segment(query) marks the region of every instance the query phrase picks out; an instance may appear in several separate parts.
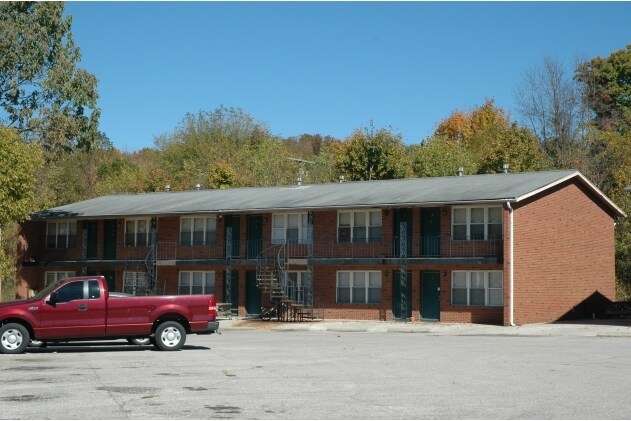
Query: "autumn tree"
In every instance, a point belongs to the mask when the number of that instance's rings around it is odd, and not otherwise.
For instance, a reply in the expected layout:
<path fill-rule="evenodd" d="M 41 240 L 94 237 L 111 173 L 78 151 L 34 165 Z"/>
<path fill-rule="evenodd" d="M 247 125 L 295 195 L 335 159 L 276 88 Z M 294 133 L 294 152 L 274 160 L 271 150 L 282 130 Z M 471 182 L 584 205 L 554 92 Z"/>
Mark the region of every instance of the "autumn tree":
<path fill-rule="evenodd" d="M 98 138 L 98 127 L 100 111 L 97 105 L 97 80 L 92 74 L 76 66 L 81 57 L 79 48 L 75 45 L 71 31 L 71 17 L 63 17 L 64 2 L 1 2 L 0 7 L 0 95 L 0 123 L 18 130 L 24 139 L 41 144 L 45 150 L 56 152 L 79 148 L 88 150 Z"/>
<path fill-rule="evenodd" d="M 356 130 L 346 141 L 337 158 L 336 167 L 339 173 L 345 176 L 347 180 L 373 180 L 402 178 L 408 174 L 408 166 L 406 158 L 405 147 L 401 135 L 393 133 L 390 129 L 383 128 L 376 130 L 371 123 L 369 127 Z"/>

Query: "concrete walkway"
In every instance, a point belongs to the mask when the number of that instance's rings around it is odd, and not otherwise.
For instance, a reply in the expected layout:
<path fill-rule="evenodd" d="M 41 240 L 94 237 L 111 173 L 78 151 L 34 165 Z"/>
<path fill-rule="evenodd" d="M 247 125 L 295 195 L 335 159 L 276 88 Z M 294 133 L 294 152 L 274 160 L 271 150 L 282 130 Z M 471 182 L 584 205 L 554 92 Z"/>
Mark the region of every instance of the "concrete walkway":
<path fill-rule="evenodd" d="M 459 336 L 474 335 L 519 336 L 582 336 L 605 337 L 631 337 L 631 320 L 589 320 L 553 323 L 532 324 L 510 327 L 490 325 L 445 323 L 412 322 L 397 322 L 329 320 L 310 322 L 279 322 L 273 321 L 265 322 L 255 318 L 239 318 L 237 319 L 220 319 L 220 331 L 241 330 L 301 331 L 366 332 L 395 333 L 411 333 L 435 335 L 455 335 Z"/>

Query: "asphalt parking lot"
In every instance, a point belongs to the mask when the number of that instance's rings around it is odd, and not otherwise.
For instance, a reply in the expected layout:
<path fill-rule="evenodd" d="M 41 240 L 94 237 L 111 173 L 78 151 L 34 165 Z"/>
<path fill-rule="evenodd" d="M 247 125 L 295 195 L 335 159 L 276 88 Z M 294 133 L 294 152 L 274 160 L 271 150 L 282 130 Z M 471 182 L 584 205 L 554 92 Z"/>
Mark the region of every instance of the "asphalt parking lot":
<path fill-rule="evenodd" d="M 247 326 L 227 322 L 223 335 L 189 336 L 185 348 L 176 352 L 159 352 L 150 347 L 131 346 L 118 341 L 62 345 L 33 350 L 21 355 L 0 355 L 0 412 L 2 419 L 476 419 L 627 419 L 631 416 L 631 337 L 622 335 L 592 335 L 580 334 L 502 335 L 491 332 L 471 334 L 381 331 L 353 328 L 306 328 Z"/>

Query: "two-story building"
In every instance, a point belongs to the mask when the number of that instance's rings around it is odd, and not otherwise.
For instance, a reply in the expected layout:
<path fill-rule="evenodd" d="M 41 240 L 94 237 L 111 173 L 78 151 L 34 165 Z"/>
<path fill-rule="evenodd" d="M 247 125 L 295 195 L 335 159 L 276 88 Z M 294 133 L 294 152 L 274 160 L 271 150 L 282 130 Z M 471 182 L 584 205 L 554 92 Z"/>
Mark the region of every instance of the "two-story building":
<path fill-rule="evenodd" d="M 332 184 L 147 193 L 104 196 L 39 212 L 22 225 L 18 292 L 23 297 L 60 278 L 72 275 L 103 274 L 111 289 L 136 294 L 184 294 L 215 293 L 220 300 L 230 304 L 240 316 L 259 313 L 261 304 L 273 297 L 282 300 L 305 316 L 316 312 L 328 319 L 402 319 L 505 324 L 522 324 L 596 315 L 605 303 L 615 299 L 614 222 L 625 214 L 578 171 L 552 171 L 338 183 Z"/>

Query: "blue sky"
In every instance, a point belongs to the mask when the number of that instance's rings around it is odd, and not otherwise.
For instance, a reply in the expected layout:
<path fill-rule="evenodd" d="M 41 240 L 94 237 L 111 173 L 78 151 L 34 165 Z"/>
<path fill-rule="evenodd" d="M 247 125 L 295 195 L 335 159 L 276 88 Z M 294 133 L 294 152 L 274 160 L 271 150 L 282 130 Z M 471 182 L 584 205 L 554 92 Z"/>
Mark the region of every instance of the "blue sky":
<path fill-rule="evenodd" d="M 631 2 L 486 2 L 68 2 L 65 12 L 73 16 L 72 33 L 84 56 L 80 65 L 98 77 L 102 128 L 118 149 L 130 152 L 153 146 L 155 136 L 174 131 L 187 112 L 212 111 L 221 105 L 243 109 L 256 120 L 266 124 L 272 134 L 284 137 L 317 133 L 343 138 L 372 121 L 376 127 L 388 126 L 402 135 L 407 144 L 415 144 L 432 134 L 438 122 L 457 110 L 469 110 L 489 98 L 510 113 L 513 120 L 519 119 L 514 103 L 514 92 L 524 72 L 540 65 L 545 56 L 554 57 L 571 68 L 575 60 L 605 57 L 631 43 Z"/>

